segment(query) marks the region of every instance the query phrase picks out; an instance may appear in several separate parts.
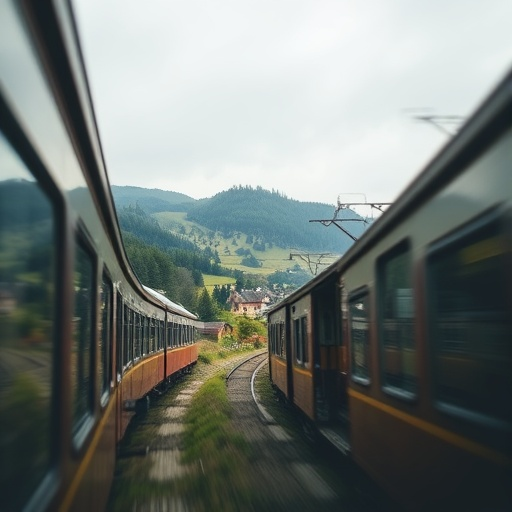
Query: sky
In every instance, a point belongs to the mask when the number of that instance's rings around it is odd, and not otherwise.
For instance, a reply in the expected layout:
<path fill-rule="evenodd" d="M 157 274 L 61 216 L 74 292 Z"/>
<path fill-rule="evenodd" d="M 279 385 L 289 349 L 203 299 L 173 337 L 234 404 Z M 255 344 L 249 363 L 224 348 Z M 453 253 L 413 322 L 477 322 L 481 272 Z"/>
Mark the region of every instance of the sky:
<path fill-rule="evenodd" d="M 456 131 L 456 125 L 443 125 L 443 129 L 415 118 L 420 115 L 468 117 L 512 67 L 511 0 L 291 0 L 73 0 L 102 145 L 111 184 L 170 190 L 197 198 L 211 197 L 238 184 L 279 191 L 291 199 L 336 204 L 339 197 L 342 202 L 392 202 L 452 136 L 442 130 Z"/>

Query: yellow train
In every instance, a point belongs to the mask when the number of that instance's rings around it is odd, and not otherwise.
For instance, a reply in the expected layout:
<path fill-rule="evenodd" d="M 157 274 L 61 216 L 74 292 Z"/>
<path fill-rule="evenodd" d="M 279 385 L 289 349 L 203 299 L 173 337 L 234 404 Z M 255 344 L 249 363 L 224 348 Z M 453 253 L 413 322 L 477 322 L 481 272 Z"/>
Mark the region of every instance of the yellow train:
<path fill-rule="evenodd" d="M 385 213 L 342 258 L 269 311 L 269 359 L 272 382 L 313 421 L 406 510 L 512 510 L 512 74 L 508 75 L 466 124 Z"/>

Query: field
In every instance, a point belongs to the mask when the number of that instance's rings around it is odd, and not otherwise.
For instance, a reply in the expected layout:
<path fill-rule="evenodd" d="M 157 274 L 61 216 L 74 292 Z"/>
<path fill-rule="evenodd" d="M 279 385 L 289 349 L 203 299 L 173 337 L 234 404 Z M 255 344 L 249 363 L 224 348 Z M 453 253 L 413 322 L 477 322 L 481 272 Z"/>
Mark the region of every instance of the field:
<path fill-rule="evenodd" d="M 320 264 L 316 269 L 317 257 L 312 257 L 310 262 L 307 255 L 295 256 L 300 252 L 295 249 L 285 248 L 274 246 L 263 251 L 254 250 L 251 244 L 246 243 L 247 234 L 239 232 L 229 239 L 225 238 L 218 232 L 214 232 L 193 222 L 186 220 L 186 212 L 161 212 L 153 215 L 163 228 L 185 236 L 201 248 L 210 247 L 218 252 L 222 266 L 229 268 L 243 271 L 247 273 L 268 276 L 277 270 L 283 271 L 298 264 L 307 272 L 311 272 L 310 266 L 315 270 L 322 270 L 326 265 L 331 263 L 335 260 L 335 256 L 323 257 Z M 261 263 L 260 267 L 248 267 L 241 264 L 243 256 L 236 254 L 236 249 L 249 249 L 256 259 Z M 205 276 L 205 284 L 210 292 L 215 284 L 227 284 L 233 280 L 221 281 L 226 278 L 215 276 Z"/>

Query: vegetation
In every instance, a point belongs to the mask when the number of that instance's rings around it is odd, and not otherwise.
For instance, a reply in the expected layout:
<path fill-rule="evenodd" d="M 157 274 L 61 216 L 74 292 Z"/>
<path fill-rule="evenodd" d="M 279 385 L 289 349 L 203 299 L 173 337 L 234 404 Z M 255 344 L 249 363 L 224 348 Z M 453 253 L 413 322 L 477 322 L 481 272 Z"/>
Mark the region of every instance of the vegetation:
<path fill-rule="evenodd" d="M 196 292 L 196 287 L 202 284 L 202 278 L 201 273 L 175 265 L 171 256 L 166 252 L 154 246 L 148 245 L 129 233 L 124 233 L 124 245 L 131 264 L 137 276 L 141 282 L 150 287 L 162 291 L 171 300 L 181 304 L 189 310 L 194 311 L 197 303 Z"/>
<path fill-rule="evenodd" d="M 252 456 L 250 446 L 243 436 L 235 431 L 231 422 L 231 407 L 228 401 L 224 374 L 219 374 L 205 383 L 193 398 L 185 417 L 184 448 L 183 460 L 197 468 L 201 467 L 201 472 L 209 476 L 205 478 L 196 469 L 196 474 L 184 477 L 182 483 L 187 502 L 194 504 L 194 510 L 217 510 L 230 511 L 252 509 L 257 485 L 251 477 L 251 460 Z M 224 485 L 229 481 L 229 486 Z"/>
<path fill-rule="evenodd" d="M 216 302 L 210 296 L 206 288 L 203 288 L 203 290 L 199 297 L 197 304 L 197 310 L 196 310 L 200 320 L 206 322 L 212 322 L 218 319 L 219 308 Z"/>
<path fill-rule="evenodd" d="M 333 218 L 334 207 L 326 204 L 295 201 L 276 191 L 271 192 L 260 188 L 237 186 L 218 194 L 211 198 L 193 203 L 187 213 L 187 218 L 196 222 L 215 232 L 221 232 L 226 238 L 235 236 L 234 241 L 239 244 L 236 233 L 247 233 L 246 240 L 250 240 L 254 250 L 262 251 L 274 244 L 284 248 L 293 247 L 316 252 L 334 252 L 339 254 L 345 252 L 352 243 L 349 238 L 341 234 L 339 230 L 326 229 L 309 221 Z M 363 231 L 362 223 L 352 223 L 348 229 L 358 237 Z M 350 218 L 360 218 L 351 210 L 342 210 L 338 216 Z"/>
<path fill-rule="evenodd" d="M 128 256 L 139 278 L 144 284 L 163 291 L 167 297 L 194 312 L 199 308 L 199 316 L 206 321 L 215 320 L 215 311 L 228 308 L 229 284 L 236 281 L 237 290 L 263 288 L 290 291 L 302 285 L 327 264 L 334 261 L 334 257 L 324 259 L 321 267 L 299 257 L 292 259 L 290 246 L 301 247 L 323 253 L 333 248 L 338 255 L 350 241 L 337 231 L 312 224 L 308 220 L 332 216 L 334 210 L 330 205 L 294 201 L 277 192 L 248 187 L 235 187 L 212 198 L 196 201 L 182 194 L 131 187 L 114 187 L 113 193 L 119 208 L 118 215 Z M 209 303 L 203 291 L 205 285 L 214 304 Z M 355 223 L 355 227 L 361 227 L 361 223 Z"/>
<path fill-rule="evenodd" d="M 156 189 L 147 189 L 138 187 L 124 186 L 111 186 L 112 192 L 117 208 L 132 207 L 140 207 L 148 213 L 155 213 L 165 211 L 184 211 L 183 209 L 187 203 L 194 203 L 194 199 L 184 194 Z"/>

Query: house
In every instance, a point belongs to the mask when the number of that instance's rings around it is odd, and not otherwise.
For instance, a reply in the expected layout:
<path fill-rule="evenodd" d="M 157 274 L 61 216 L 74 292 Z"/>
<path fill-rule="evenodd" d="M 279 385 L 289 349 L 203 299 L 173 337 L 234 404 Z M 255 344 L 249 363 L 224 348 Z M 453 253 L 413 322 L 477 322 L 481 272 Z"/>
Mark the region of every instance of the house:
<path fill-rule="evenodd" d="M 260 291 L 246 290 L 239 292 L 233 289 L 232 290 L 227 302 L 231 304 L 231 310 L 234 314 L 243 315 L 253 318 L 260 315 L 263 307 L 270 301 L 269 297 L 264 293 Z"/>
<path fill-rule="evenodd" d="M 222 337 L 233 332 L 233 328 L 230 324 L 222 322 L 201 322 L 197 321 L 196 324 L 196 328 L 199 335 L 203 337 L 208 338 L 215 341 L 219 341 Z"/>

